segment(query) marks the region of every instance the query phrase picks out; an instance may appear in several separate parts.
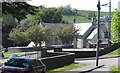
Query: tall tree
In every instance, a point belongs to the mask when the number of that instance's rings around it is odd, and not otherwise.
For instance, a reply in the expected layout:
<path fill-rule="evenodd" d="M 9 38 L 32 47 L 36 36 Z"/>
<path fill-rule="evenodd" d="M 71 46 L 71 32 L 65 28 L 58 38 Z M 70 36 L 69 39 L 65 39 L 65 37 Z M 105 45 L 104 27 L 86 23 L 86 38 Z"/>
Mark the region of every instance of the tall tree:
<path fill-rule="evenodd" d="M 69 5 L 65 5 L 67 6 L 61 6 L 60 9 L 62 14 L 65 15 L 77 15 L 77 9 L 71 9 L 73 8 Z"/>
<path fill-rule="evenodd" d="M 26 18 L 21 21 L 20 20 L 20 25 L 17 27 L 20 27 L 21 31 L 24 31 L 31 26 L 36 24 L 40 24 L 38 23 L 42 20 L 41 19 L 38 15 L 32 15 L 28 14 L 26 17 L 28 18 Z"/>
<path fill-rule="evenodd" d="M 28 4 L 25 2 L 12 2 L 10 3 L 6 2 L 2 2 L 2 13 L 5 14 L 12 14 L 14 18 L 15 18 L 19 21 L 20 21 L 25 18 L 26 18 L 26 15 L 29 14 L 35 14 L 36 13 L 36 9 L 37 7 L 32 6 Z"/>
<path fill-rule="evenodd" d="M 22 43 L 24 43 L 24 44 L 28 42 L 27 38 L 27 34 L 24 32 L 22 32 L 18 29 L 20 28 L 13 28 L 11 32 L 9 34 L 9 38 L 8 39 L 12 40 L 14 43 L 14 47 L 16 43 L 17 47 L 19 45 Z"/>
<path fill-rule="evenodd" d="M 40 13 L 38 13 L 42 20 L 42 22 L 51 23 L 60 23 L 62 21 L 62 17 L 63 18 L 60 10 L 56 8 L 43 8 L 43 9 L 38 12 Z"/>
<path fill-rule="evenodd" d="M 7 39 L 9 37 L 8 33 L 9 34 L 13 27 L 14 29 L 18 24 L 15 18 L 10 14 L 5 14 L 7 15 L 3 14 L 2 17 L 2 45 L 5 47 L 12 46 L 11 41 Z M 10 43 L 10 44 L 9 45 L 9 43 Z"/>
<path fill-rule="evenodd" d="M 60 38 L 63 43 L 63 44 L 67 44 L 73 41 L 75 37 L 76 39 L 78 35 L 77 32 L 78 30 L 75 29 L 74 25 L 68 25 L 70 26 L 63 27 L 59 27 L 56 31 L 57 36 Z"/>
<path fill-rule="evenodd" d="M 41 47 L 42 40 L 43 41 L 49 42 L 48 41 L 50 40 L 51 36 L 51 30 L 49 28 L 40 26 L 38 25 L 34 25 L 32 26 L 26 30 L 28 37 L 29 40 L 34 42 L 36 45 L 36 47 L 38 43 Z"/>
<path fill-rule="evenodd" d="M 120 42 L 120 12 L 116 9 L 114 12 L 113 18 L 112 19 L 112 23 L 111 28 L 112 26 L 111 30 L 112 28 L 112 42 L 117 43 L 115 42 Z"/>

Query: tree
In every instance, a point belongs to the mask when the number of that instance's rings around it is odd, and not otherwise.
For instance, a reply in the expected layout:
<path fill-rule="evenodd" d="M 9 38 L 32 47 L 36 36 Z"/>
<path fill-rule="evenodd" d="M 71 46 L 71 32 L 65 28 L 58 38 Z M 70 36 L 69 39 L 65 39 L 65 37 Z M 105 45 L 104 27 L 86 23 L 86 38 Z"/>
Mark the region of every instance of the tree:
<path fill-rule="evenodd" d="M 60 38 L 63 43 L 63 44 L 67 44 L 73 41 L 75 37 L 76 39 L 78 35 L 77 32 L 78 30 L 75 29 L 74 25 L 68 25 L 70 26 L 63 27 L 59 27 L 56 31 L 57 36 Z"/>
<path fill-rule="evenodd" d="M 62 17 L 63 18 L 60 10 L 56 8 L 44 8 L 40 10 L 39 13 L 38 13 L 42 20 L 42 22 L 51 23 L 60 23 L 62 21 Z"/>
<path fill-rule="evenodd" d="M 73 15 L 77 15 L 77 9 L 71 9 L 73 8 L 69 5 L 65 5 L 67 6 L 61 6 L 60 8 L 62 15 L 71 15 L 72 16 Z"/>
<path fill-rule="evenodd" d="M 26 16 L 27 18 L 21 21 L 19 26 L 17 27 L 20 27 L 21 31 L 24 31 L 31 26 L 36 24 L 40 24 L 38 23 L 42 20 L 41 19 L 38 15 L 31 15 L 29 14 Z"/>
<path fill-rule="evenodd" d="M 15 28 L 18 24 L 15 18 L 10 14 L 5 14 L 7 15 L 3 14 L 2 17 L 2 45 L 5 47 L 12 46 L 11 41 L 7 39 L 9 35 L 8 35 L 12 29 L 13 28 Z"/>
<path fill-rule="evenodd" d="M 34 25 L 32 26 L 26 30 L 28 37 L 29 40 L 34 42 L 37 47 L 37 43 L 38 44 L 41 46 L 42 41 L 46 41 L 46 42 L 50 40 L 51 36 L 51 30 L 49 28 L 40 26 L 38 25 Z"/>
<path fill-rule="evenodd" d="M 14 47 L 15 45 L 15 44 L 20 45 L 21 43 L 25 43 L 28 42 L 27 38 L 27 34 L 24 32 L 22 32 L 18 29 L 20 28 L 13 28 L 11 32 L 9 34 L 9 38 L 8 39 L 12 40 L 14 43 Z"/>
<path fill-rule="evenodd" d="M 6 2 L 2 2 L 2 13 L 5 14 L 10 14 L 20 22 L 22 19 L 26 18 L 26 15 L 29 14 L 36 14 L 37 10 L 36 9 L 37 7 L 32 6 L 28 4 L 25 2 L 10 2 L 12 3 Z"/>
<path fill-rule="evenodd" d="M 111 31 L 112 35 L 112 42 L 115 43 L 120 42 L 120 12 L 116 9 L 114 12 L 113 18 L 112 19 L 112 23 L 111 28 L 112 26 L 111 30 L 112 29 Z"/>

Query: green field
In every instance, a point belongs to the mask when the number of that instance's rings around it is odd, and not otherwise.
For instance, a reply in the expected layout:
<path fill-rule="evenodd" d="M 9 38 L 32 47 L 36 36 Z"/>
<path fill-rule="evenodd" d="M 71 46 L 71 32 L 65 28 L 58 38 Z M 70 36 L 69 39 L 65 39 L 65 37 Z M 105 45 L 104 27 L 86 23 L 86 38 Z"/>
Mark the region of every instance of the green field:
<path fill-rule="evenodd" d="M 76 23 L 84 23 L 89 22 L 91 21 L 87 19 L 87 18 L 79 16 L 77 16 L 76 19 Z M 73 23 L 73 20 L 74 16 L 63 16 L 65 20 L 66 20 L 70 23 Z"/>
<path fill-rule="evenodd" d="M 78 10 L 78 14 L 80 15 L 76 16 L 76 24 L 77 23 L 87 23 L 92 21 L 88 19 L 88 14 L 92 12 L 94 12 L 97 16 L 97 11 L 92 11 L 82 10 Z M 73 23 L 73 19 L 75 16 L 63 16 L 63 20 L 64 19 L 70 23 Z M 109 16 L 109 13 L 107 12 L 101 12 L 101 16 Z"/>

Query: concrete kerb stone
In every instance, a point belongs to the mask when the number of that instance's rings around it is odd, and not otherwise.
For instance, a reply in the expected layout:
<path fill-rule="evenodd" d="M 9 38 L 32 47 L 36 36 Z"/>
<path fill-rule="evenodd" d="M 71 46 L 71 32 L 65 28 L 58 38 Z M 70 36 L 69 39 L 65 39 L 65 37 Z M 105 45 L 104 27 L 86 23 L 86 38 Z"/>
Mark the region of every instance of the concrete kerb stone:
<path fill-rule="evenodd" d="M 92 68 L 84 70 L 85 71 L 81 71 L 78 73 L 83 73 L 90 72 L 94 70 L 102 67 L 106 65 L 98 65 L 100 66 L 96 66 Z"/>

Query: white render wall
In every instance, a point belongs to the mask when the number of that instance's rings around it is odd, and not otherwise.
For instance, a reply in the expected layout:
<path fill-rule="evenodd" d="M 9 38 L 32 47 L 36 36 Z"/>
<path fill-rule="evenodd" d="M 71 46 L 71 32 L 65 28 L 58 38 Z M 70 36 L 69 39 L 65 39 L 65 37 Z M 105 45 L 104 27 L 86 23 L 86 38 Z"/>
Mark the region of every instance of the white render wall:
<path fill-rule="evenodd" d="M 77 48 L 83 48 L 83 39 L 77 39 Z"/>

